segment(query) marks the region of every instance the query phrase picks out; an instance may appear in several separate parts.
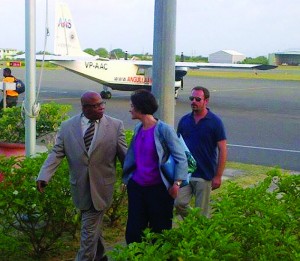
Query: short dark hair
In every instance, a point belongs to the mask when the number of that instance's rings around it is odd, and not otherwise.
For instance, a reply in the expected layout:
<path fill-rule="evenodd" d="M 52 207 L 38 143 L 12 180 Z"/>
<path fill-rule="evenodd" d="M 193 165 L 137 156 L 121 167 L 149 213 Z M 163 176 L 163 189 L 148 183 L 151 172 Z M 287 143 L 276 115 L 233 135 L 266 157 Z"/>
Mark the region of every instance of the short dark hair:
<path fill-rule="evenodd" d="M 192 91 L 194 90 L 199 91 L 203 91 L 204 95 L 204 98 L 207 99 L 210 97 L 210 93 L 208 89 L 202 86 L 195 86 L 197 87 L 193 87 Z"/>
<path fill-rule="evenodd" d="M 5 72 L 6 73 L 10 75 L 11 75 L 11 69 L 9 68 L 4 68 L 3 70 L 3 74 Z"/>
<path fill-rule="evenodd" d="M 131 94 L 131 102 L 135 109 L 141 113 L 144 114 L 148 114 L 152 115 L 157 111 L 158 107 L 157 101 L 156 100 L 153 94 L 149 91 L 144 89 L 139 89 L 141 90 L 137 90 Z"/>

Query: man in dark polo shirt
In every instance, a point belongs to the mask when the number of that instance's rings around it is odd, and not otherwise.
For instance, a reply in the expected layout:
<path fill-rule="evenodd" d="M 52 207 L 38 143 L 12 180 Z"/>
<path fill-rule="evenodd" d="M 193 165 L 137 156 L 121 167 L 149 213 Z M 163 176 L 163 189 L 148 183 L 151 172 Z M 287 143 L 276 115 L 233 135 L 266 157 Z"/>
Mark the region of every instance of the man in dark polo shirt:
<path fill-rule="evenodd" d="M 225 167 L 227 156 L 226 136 L 224 126 L 220 118 L 212 112 L 207 107 L 209 100 L 210 93 L 205 87 L 197 86 L 192 89 L 190 97 L 192 112 L 183 116 L 179 122 L 177 132 L 181 134 L 197 163 L 197 169 L 192 175 L 189 185 L 181 188 L 175 202 L 175 206 L 178 213 L 184 218 L 187 214 L 187 208 L 189 208 L 189 203 L 193 195 L 195 196 L 195 207 L 201 208 L 201 213 L 207 217 L 210 215 L 209 203 L 211 190 L 219 188 L 221 185 L 221 179 Z"/>

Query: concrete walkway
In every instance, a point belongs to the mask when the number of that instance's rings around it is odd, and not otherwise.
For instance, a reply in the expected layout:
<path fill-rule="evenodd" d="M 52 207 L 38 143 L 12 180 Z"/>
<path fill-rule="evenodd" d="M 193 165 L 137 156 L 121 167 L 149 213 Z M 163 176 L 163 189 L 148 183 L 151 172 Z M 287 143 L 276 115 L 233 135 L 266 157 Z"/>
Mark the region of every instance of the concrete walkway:
<path fill-rule="evenodd" d="M 241 170 L 228 168 L 227 167 L 224 171 L 222 178 L 223 180 L 227 180 L 231 178 L 233 178 L 240 175 L 242 175 L 245 173 Z"/>

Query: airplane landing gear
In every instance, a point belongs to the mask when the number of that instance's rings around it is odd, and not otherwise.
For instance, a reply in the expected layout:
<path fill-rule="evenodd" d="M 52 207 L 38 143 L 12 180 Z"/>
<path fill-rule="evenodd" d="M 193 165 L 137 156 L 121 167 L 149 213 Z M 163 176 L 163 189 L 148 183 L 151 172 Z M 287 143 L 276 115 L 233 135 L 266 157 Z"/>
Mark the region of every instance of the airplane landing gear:
<path fill-rule="evenodd" d="M 111 99 L 112 95 L 110 91 L 101 91 L 100 94 L 103 99 Z"/>
<path fill-rule="evenodd" d="M 179 92 L 179 88 L 175 89 L 175 99 L 178 99 Z"/>

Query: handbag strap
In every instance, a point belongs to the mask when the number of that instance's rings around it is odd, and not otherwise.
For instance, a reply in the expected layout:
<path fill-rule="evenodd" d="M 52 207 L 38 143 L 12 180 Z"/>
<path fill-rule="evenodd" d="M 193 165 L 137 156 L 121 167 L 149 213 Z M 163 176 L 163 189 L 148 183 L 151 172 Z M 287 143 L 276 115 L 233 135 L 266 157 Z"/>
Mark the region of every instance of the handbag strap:
<path fill-rule="evenodd" d="M 167 145 L 167 143 L 164 137 L 163 133 L 161 129 L 162 128 L 162 124 L 158 124 L 159 140 L 163 148 L 164 152 L 163 162 L 165 162 L 168 158 L 170 154 L 170 151 Z"/>

